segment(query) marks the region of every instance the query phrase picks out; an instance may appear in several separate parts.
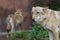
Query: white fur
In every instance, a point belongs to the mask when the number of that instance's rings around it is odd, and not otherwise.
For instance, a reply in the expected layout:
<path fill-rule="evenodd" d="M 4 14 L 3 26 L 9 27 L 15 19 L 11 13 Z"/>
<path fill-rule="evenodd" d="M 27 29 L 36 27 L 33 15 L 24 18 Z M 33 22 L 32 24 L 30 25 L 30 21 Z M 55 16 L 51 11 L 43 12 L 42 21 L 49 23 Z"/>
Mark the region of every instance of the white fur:
<path fill-rule="evenodd" d="M 40 16 L 36 16 L 38 17 L 34 20 L 36 21 L 39 21 L 40 20 Z"/>
<path fill-rule="evenodd" d="M 33 19 L 35 19 L 35 21 L 36 21 L 40 23 L 43 20 L 43 22 L 41 23 L 44 26 L 45 29 L 50 29 L 48 30 L 49 31 L 49 38 L 50 40 L 54 40 L 54 36 L 53 36 L 54 34 L 51 32 L 52 31 L 52 25 L 53 25 L 53 27 L 56 27 L 55 31 L 58 33 L 59 30 L 58 30 L 59 29 L 58 26 L 60 26 L 60 15 L 59 14 L 60 14 L 60 12 L 59 11 L 54 11 L 55 10 L 47 9 L 43 7 L 34 7 L 32 8 L 32 12 L 33 12 L 32 17 Z M 36 14 L 37 16 L 36 18 L 33 16 L 35 12 L 36 13 L 39 12 L 39 15 Z M 59 34 L 57 34 L 57 36 L 56 36 L 57 40 L 59 40 Z M 47 20 L 43 20 L 45 17 L 48 17 L 48 19 Z M 43 13 L 48 15 L 41 15 Z M 44 11 L 43 9 L 45 9 Z M 51 19 L 49 20 L 49 18 Z M 50 32 L 49 30 L 51 30 Z M 53 22 L 54 22 L 54 25 Z M 51 21 L 53 21 L 51 22 Z M 55 23 L 57 23 L 55 24 Z M 56 18 L 55 18 L 56 17 Z M 54 19 L 53 18 L 54 18 Z M 55 22 L 54 22 L 55 21 Z"/>
<path fill-rule="evenodd" d="M 52 40 L 53 40 L 53 33 L 51 32 L 49 32 L 49 39 Z"/>

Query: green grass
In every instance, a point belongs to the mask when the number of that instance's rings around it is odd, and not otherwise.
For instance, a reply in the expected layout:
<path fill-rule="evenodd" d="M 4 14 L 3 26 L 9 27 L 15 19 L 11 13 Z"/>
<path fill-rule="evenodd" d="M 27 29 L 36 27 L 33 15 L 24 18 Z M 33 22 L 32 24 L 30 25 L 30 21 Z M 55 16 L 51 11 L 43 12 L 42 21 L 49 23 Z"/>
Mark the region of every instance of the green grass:
<path fill-rule="evenodd" d="M 35 22 L 33 24 L 34 26 L 29 34 L 29 40 L 33 40 L 35 38 L 38 40 L 38 39 L 43 38 L 48 38 L 48 31 L 44 29 L 42 25 Z M 32 37 L 32 35 L 33 35 L 33 36 Z"/>
<path fill-rule="evenodd" d="M 20 38 L 27 38 L 28 34 L 29 33 L 23 32 L 17 32 L 19 33 L 12 34 L 12 37 L 11 35 L 9 39 L 13 39 Z"/>
<path fill-rule="evenodd" d="M 22 32 L 16 33 L 11 36 L 10 39 L 21 38 L 28 38 L 29 40 L 33 40 L 34 38 L 38 40 L 38 39 L 43 38 L 48 38 L 48 34 L 47 30 L 46 30 L 42 27 L 43 26 L 35 22 L 33 23 L 34 27 L 32 28 L 30 33 Z"/>

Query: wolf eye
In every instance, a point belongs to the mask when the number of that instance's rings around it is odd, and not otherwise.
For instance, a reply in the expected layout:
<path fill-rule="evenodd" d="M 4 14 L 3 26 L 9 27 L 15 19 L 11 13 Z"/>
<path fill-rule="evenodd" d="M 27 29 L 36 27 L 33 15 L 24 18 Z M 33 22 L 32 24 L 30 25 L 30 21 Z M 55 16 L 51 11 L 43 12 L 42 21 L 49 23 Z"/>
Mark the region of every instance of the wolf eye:
<path fill-rule="evenodd" d="M 36 13 L 39 14 L 39 12 Z"/>

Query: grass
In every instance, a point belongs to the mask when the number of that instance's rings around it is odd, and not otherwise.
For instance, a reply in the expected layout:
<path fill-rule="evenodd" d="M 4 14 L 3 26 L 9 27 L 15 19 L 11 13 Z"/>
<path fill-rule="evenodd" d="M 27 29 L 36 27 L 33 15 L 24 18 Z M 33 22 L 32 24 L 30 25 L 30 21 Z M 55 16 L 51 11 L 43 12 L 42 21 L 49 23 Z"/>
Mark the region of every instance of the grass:
<path fill-rule="evenodd" d="M 48 31 L 44 29 L 42 25 L 35 22 L 33 24 L 34 26 L 29 34 L 29 40 L 33 40 L 34 38 L 38 40 L 39 39 L 44 38 L 48 38 L 49 36 L 48 35 Z M 32 37 L 32 35 L 33 35 L 33 36 Z"/>
<path fill-rule="evenodd" d="M 13 40 L 11 39 L 22 38 L 27 38 L 28 34 L 27 36 L 28 33 L 24 32 L 17 32 L 19 33 L 12 34 L 12 37 L 11 35 L 9 39 L 10 39 Z"/>
<path fill-rule="evenodd" d="M 34 40 L 34 38 L 38 40 L 39 39 L 44 38 L 48 38 L 48 31 L 43 28 L 43 26 L 35 22 L 33 23 L 34 27 L 32 28 L 30 33 L 22 32 L 16 33 L 11 36 L 10 39 L 23 38 L 28 38 L 30 40 Z"/>

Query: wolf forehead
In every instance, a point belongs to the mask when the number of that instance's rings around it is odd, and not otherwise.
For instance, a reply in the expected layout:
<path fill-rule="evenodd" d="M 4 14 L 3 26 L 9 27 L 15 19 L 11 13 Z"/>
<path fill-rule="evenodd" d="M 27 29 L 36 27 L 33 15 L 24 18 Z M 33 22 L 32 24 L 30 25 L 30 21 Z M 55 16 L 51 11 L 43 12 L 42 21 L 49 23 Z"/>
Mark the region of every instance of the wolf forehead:
<path fill-rule="evenodd" d="M 22 9 L 16 9 L 16 12 L 15 13 L 17 14 L 22 12 Z"/>
<path fill-rule="evenodd" d="M 43 12 L 47 10 L 49 8 L 47 7 L 42 7 L 38 6 L 36 7 L 32 7 L 32 12 Z"/>
<path fill-rule="evenodd" d="M 42 12 L 44 8 L 42 7 L 32 7 L 32 12 Z"/>

